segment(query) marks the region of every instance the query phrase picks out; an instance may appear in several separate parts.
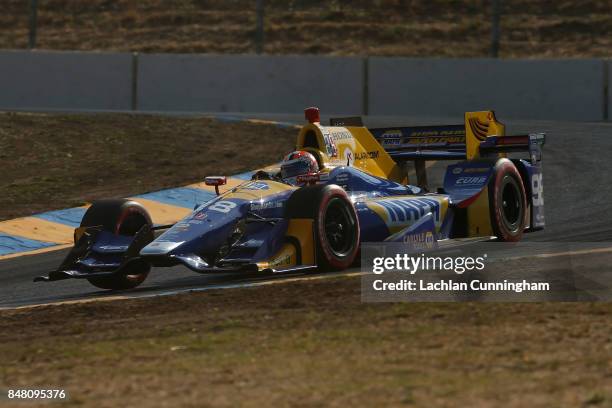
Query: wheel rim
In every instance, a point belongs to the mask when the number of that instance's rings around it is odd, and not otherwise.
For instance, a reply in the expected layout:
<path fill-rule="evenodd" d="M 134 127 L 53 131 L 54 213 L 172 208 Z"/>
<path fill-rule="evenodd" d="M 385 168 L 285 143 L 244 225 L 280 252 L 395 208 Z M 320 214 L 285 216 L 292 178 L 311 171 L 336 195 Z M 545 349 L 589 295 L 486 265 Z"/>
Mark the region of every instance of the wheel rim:
<path fill-rule="evenodd" d="M 508 176 L 504 181 L 502 189 L 501 200 L 501 208 L 503 217 L 503 221 L 507 228 L 513 232 L 517 230 L 522 217 L 522 204 L 521 193 L 515 180 Z"/>
<path fill-rule="evenodd" d="M 329 202 L 325 217 L 325 235 L 331 250 L 336 256 L 341 257 L 347 255 L 354 245 L 353 238 L 355 227 L 354 221 L 350 211 L 342 200 L 335 198 Z"/>

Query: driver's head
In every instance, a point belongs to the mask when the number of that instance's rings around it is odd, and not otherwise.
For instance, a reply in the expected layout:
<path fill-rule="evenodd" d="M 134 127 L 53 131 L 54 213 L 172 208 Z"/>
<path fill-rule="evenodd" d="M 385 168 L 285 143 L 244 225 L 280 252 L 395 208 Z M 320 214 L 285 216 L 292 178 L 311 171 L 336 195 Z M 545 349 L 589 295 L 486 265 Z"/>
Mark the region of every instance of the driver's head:
<path fill-rule="evenodd" d="M 304 151 L 294 151 L 286 156 L 281 164 L 281 175 L 282 179 L 295 182 L 297 176 L 317 173 L 319 170 L 318 164 L 315 158 L 311 153 Z"/>

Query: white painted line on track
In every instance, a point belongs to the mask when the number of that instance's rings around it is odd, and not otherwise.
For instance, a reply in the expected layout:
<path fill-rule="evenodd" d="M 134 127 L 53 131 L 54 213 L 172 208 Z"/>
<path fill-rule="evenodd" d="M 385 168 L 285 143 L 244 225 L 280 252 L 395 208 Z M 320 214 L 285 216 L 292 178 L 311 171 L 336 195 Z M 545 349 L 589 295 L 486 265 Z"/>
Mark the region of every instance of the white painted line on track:
<path fill-rule="evenodd" d="M 540 254 L 533 256 L 539 258 L 549 258 L 563 256 L 572 256 L 577 255 L 592 254 L 612 252 L 612 247 L 608 247 L 606 248 L 599 248 L 589 249 L 570 251 L 560 253 L 556 253 Z"/>
<path fill-rule="evenodd" d="M 578 250 L 552 253 L 548 253 L 529 255 L 522 255 L 495 259 L 495 261 L 519 260 L 522 259 L 543 259 L 559 257 L 570 256 L 575 256 L 595 254 L 606 253 L 612 252 L 612 247 L 606 247 L 604 248 L 597 248 Z"/>
<path fill-rule="evenodd" d="M 7 310 L 18 310 L 29 309 L 47 306 L 53 306 L 69 304 L 82 304 L 94 302 L 99 302 L 132 299 L 140 299 L 201 292 L 211 290 L 235 289 L 264 286 L 276 284 L 291 283 L 300 281 L 317 280 L 338 277 L 355 277 L 364 275 L 368 272 L 362 271 L 348 271 L 346 272 L 339 272 L 316 275 L 311 275 L 291 277 L 281 277 L 274 279 L 224 284 L 211 285 L 181 289 L 175 289 L 159 292 L 142 294 L 138 293 L 123 295 L 113 295 L 98 297 L 61 301 L 30 305 L 25 305 L 13 307 L 0 307 L 0 311 Z M 503 260 L 512 260 L 534 258 L 550 258 L 557 257 L 586 255 L 612 252 L 612 247 L 606 247 L 571 251 L 504 258 Z"/>

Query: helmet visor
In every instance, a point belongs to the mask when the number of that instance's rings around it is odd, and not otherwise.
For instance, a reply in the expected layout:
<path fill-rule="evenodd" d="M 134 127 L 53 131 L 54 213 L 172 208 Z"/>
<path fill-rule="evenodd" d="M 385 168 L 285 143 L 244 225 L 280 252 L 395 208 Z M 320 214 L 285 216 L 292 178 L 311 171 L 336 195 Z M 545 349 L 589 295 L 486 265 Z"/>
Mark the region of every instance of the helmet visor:
<path fill-rule="evenodd" d="M 286 162 L 281 165 L 281 177 L 284 179 L 298 176 L 299 175 L 307 174 L 310 172 L 310 168 L 309 163 L 305 160 L 301 159 L 297 159 Z"/>

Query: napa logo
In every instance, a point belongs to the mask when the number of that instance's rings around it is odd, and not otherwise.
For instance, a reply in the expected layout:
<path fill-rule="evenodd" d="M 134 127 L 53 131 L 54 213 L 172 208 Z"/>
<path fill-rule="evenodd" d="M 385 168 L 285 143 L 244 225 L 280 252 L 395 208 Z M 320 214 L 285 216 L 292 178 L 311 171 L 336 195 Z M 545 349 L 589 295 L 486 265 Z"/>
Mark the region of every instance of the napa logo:
<path fill-rule="evenodd" d="M 382 146 L 386 147 L 393 146 L 399 146 L 401 143 L 401 139 L 403 135 L 402 131 L 399 128 L 394 130 L 389 130 L 382 134 L 380 138 Z"/>
<path fill-rule="evenodd" d="M 388 225 L 407 224 L 415 222 L 431 211 L 434 218 L 435 225 L 439 225 L 441 218 L 441 207 L 440 202 L 434 199 L 426 198 L 412 198 L 410 199 L 388 199 L 375 202 L 375 204 L 383 208 L 387 216 L 387 221 Z"/>
<path fill-rule="evenodd" d="M 246 190 L 267 190 L 270 188 L 268 184 L 267 183 L 259 182 L 255 182 L 257 181 L 250 183 L 243 187 Z"/>
<path fill-rule="evenodd" d="M 408 244 L 409 244 L 415 249 L 430 249 L 435 247 L 435 242 L 433 234 L 430 230 L 426 232 L 424 232 L 413 234 L 409 234 L 404 237 L 403 241 Z"/>

